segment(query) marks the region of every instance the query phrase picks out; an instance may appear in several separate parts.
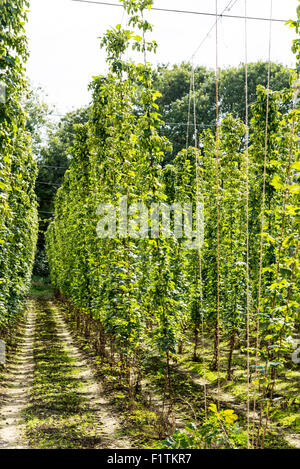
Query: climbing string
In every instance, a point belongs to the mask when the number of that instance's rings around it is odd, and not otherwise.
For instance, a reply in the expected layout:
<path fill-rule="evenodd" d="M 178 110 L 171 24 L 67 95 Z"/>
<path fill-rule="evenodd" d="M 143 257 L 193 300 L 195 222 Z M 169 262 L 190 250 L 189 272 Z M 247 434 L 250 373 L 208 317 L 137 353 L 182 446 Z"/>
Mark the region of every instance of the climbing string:
<path fill-rule="evenodd" d="M 220 222 L 219 177 L 219 156 L 220 138 L 219 115 L 219 76 L 218 53 L 218 0 L 215 0 L 215 7 L 216 23 L 215 36 L 216 64 L 215 68 L 216 70 L 216 209 L 217 223 L 216 246 L 216 265 L 217 269 L 216 276 L 217 287 L 216 300 L 216 336 L 217 370 L 217 375 L 218 389 L 217 394 L 218 410 L 220 406 Z"/>
<path fill-rule="evenodd" d="M 200 188 L 200 178 L 201 180 L 200 172 L 199 157 L 198 138 L 198 134 L 196 112 L 195 78 L 194 67 L 192 64 L 191 84 L 193 96 L 193 114 L 194 136 L 195 140 L 194 144 L 195 154 L 196 182 L 196 207 L 197 215 L 196 219 L 197 237 L 197 244 L 199 267 L 199 285 L 200 303 L 201 325 L 201 343 L 203 358 L 202 364 L 203 362 L 204 394 L 204 407 L 205 419 L 207 416 L 207 399 L 206 376 L 205 345 L 204 334 L 204 319 L 203 296 L 202 269 L 202 264 L 201 235 L 202 227 L 199 225 L 203 222 L 202 218 L 203 214 L 198 212 L 203 209 L 203 199 Z"/>
<path fill-rule="evenodd" d="M 246 338 L 247 360 L 247 445 L 250 449 L 250 293 L 249 270 L 249 124 L 248 101 L 248 42 L 247 19 L 247 0 L 244 1 L 245 17 L 244 31 L 245 39 L 245 149 L 246 171 Z"/>
<path fill-rule="evenodd" d="M 191 98 L 192 86 L 194 74 L 194 70 L 192 67 L 192 73 L 191 73 L 189 89 L 188 104 L 188 116 L 187 120 L 186 139 L 186 150 L 188 149 L 189 143 L 190 122 L 191 108 Z M 196 125 L 195 119 L 194 118 L 194 128 Z M 194 95 L 194 99 L 195 101 L 195 97 Z"/>
<path fill-rule="evenodd" d="M 259 250 L 259 266 L 258 289 L 256 317 L 256 339 L 255 362 L 255 376 L 254 385 L 253 408 L 253 445 L 254 443 L 255 417 L 258 386 L 257 382 L 260 344 L 260 321 L 261 307 L 262 285 L 263 247 L 265 212 L 266 182 L 268 150 L 268 135 L 269 113 L 269 97 L 270 83 L 271 61 L 271 50 L 272 28 L 272 20 L 273 0 L 270 0 L 270 11 L 268 53 L 267 89 L 266 106 L 265 131 L 263 178 L 262 196 L 261 215 L 260 245 Z"/>

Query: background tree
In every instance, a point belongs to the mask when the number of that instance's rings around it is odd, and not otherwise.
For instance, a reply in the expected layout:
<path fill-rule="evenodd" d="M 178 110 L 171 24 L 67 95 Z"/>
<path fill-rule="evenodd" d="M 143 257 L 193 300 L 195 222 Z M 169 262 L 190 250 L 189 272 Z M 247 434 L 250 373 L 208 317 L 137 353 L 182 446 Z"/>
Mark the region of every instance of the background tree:
<path fill-rule="evenodd" d="M 40 87 L 34 87 L 29 81 L 29 88 L 23 97 L 22 101 L 26 114 L 26 130 L 30 133 L 31 139 L 33 156 L 37 161 L 40 157 L 41 149 L 46 143 L 47 132 L 53 124 L 51 118 L 53 111 L 45 101 L 45 97 L 43 89 Z"/>
<path fill-rule="evenodd" d="M 166 156 L 165 163 L 170 162 L 181 149 L 185 147 L 186 141 L 186 127 L 188 118 L 190 101 L 189 96 L 191 73 L 191 64 L 183 63 L 179 65 L 174 65 L 170 68 L 166 65 L 159 66 L 156 71 L 154 85 L 162 95 L 158 100 L 162 117 L 166 124 L 161 127 L 161 134 L 167 136 L 173 146 L 173 151 Z M 245 112 L 245 76 L 244 65 L 242 64 L 238 67 L 230 67 L 220 71 L 219 82 L 219 104 L 221 117 L 230 112 L 233 117 L 244 120 Z M 199 129 L 209 128 L 214 131 L 215 127 L 215 72 L 203 67 L 195 67 L 196 118 Z M 267 75 L 268 62 L 258 62 L 248 64 L 248 93 L 250 105 L 256 101 L 256 91 L 257 85 L 267 86 Z M 275 91 L 289 88 L 290 72 L 281 65 L 272 62 L 270 88 Z M 193 127 L 191 118 L 188 134 L 189 144 L 193 145 Z"/>
<path fill-rule="evenodd" d="M 46 119 L 45 113 L 47 109 L 34 94 L 27 102 L 27 106 L 30 110 L 30 120 L 27 121 L 27 125 L 33 136 L 35 143 L 34 151 L 36 150 L 38 170 L 38 175 L 36 183 L 36 191 L 39 208 L 39 233 L 34 270 L 35 275 L 48 276 L 48 268 L 44 245 L 45 247 L 44 235 L 52 215 L 54 203 L 53 202 L 55 194 L 63 179 L 64 175 L 70 164 L 72 158 L 70 149 L 74 146 L 76 132 L 75 127 L 78 124 L 84 124 L 88 119 L 88 106 L 66 114 L 58 123 L 49 126 L 45 139 L 44 145 L 40 142 L 39 131 Z"/>

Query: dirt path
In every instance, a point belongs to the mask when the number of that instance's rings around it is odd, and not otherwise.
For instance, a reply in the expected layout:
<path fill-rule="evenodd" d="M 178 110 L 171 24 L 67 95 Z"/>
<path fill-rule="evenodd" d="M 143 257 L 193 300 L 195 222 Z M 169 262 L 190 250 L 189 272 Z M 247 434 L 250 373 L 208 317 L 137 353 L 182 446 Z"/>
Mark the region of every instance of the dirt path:
<path fill-rule="evenodd" d="M 101 447 L 110 448 L 129 448 L 131 443 L 125 438 L 115 437 L 122 431 L 116 418 L 113 414 L 110 405 L 103 396 L 103 390 L 100 383 L 96 381 L 94 374 L 83 354 L 76 346 L 70 333 L 68 330 L 63 317 L 59 310 L 54 305 L 55 317 L 58 329 L 58 335 L 63 344 L 66 351 L 79 368 L 78 378 L 84 385 L 80 393 L 89 404 L 89 407 L 95 412 L 95 420 L 97 431 L 97 435 L 101 437 Z"/>
<path fill-rule="evenodd" d="M 27 320 L 24 334 L 13 360 L 8 367 L 4 384 L 4 403 L 0 407 L 0 448 L 130 448 L 130 443 L 122 433 L 119 423 L 108 402 L 103 396 L 103 392 L 84 356 L 74 342 L 68 330 L 59 307 L 50 301 L 42 298 L 33 300 L 29 303 Z"/>
<path fill-rule="evenodd" d="M 34 366 L 33 357 L 34 314 L 34 310 L 29 305 L 27 318 L 24 335 L 19 344 L 15 356 L 8 365 L 5 382 L 3 383 L 5 387 L 4 392 L 4 401 L 0 409 L 0 449 L 19 448 L 27 448 L 24 438 L 24 424 L 23 413 L 29 398 L 30 388 L 32 383 Z"/>

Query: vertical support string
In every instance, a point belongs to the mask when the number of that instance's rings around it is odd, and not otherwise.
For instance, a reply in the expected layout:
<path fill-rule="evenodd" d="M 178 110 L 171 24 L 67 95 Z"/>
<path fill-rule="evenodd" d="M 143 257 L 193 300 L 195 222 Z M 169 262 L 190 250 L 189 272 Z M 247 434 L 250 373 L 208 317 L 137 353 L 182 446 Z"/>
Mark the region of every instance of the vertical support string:
<path fill-rule="evenodd" d="M 192 73 L 190 79 L 189 95 L 188 102 L 188 116 L 186 134 L 186 150 L 188 149 L 189 143 L 189 133 L 191 108 L 191 99 L 192 85 L 194 78 L 194 68 L 193 68 L 192 69 Z M 196 123 L 194 118 L 194 127 Z M 195 101 L 195 96 L 194 99 Z M 193 64 L 192 66 L 193 67 Z"/>
<path fill-rule="evenodd" d="M 147 51 L 146 42 L 144 26 L 145 22 L 144 17 L 143 10 L 139 10 L 141 11 L 141 15 L 143 24 L 142 33 L 143 48 L 144 62 L 145 67 L 147 64 Z"/>
<path fill-rule="evenodd" d="M 216 310 L 217 315 L 216 322 L 216 335 L 217 357 L 218 392 L 217 394 L 218 410 L 220 406 L 220 335 L 220 218 L 219 187 L 219 140 L 220 136 L 219 121 L 219 76 L 218 53 L 218 0 L 215 1 L 216 17 L 216 33 L 215 37 L 216 45 L 216 199 L 217 221 L 217 237 L 216 241 L 217 245 L 216 259 L 217 269 L 217 287 Z"/>
<path fill-rule="evenodd" d="M 196 221 L 197 225 L 197 245 L 199 265 L 199 280 L 200 298 L 201 320 L 201 342 L 203 358 L 202 365 L 203 363 L 204 390 L 204 407 L 205 419 L 207 416 L 207 398 L 206 377 L 206 373 L 205 352 L 204 329 L 204 319 L 203 296 L 202 271 L 202 263 L 201 240 L 201 235 L 200 237 L 201 228 L 199 225 L 200 221 L 197 212 L 197 217 Z M 198 134 L 196 112 L 195 82 L 194 66 L 192 65 L 191 85 L 193 96 L 193 112 L 194 130 L 195 146 L 194 144 L 195 152 L 196 182 L 196 209 L 198 212 L 200 205 L 200 200 L 201 196 L 200 189 L 199 158 L 198 143 Z"/>
<path fill-rule="evenodd" d="M 265 206 L 266 184 L 267 165 L 268 147 L 268 135 L 269 113 L 269 97 L 270 83 L 271 61 L 271 49 L 272 27 L 272 22 L 273 0 L 270 0 L 270 11 L 269 34 L 268 57 L 267 91 L 266 106 L 265 140 L 264 149 L 264 158 L 263 181 L 262 197 L 261 216 L 260 248 L 259 251 L 259 267 L 258 290 L 257 307 L 256 330 L 256 342 L 255 365 L 255 384 L 257 381 L 257 374 L 259 357 L 260 341 L 260 321 L 261 305 L 262 283 L 263 246 L 264 227 L 265 215 Z M 255 419 L 257 392 L 257 387 L 256 383 L 254 389 L 253 412 L 253 438 L 254 440 Z"/>
<path fill-rule="evenodd" d="M 249 270 L 249 125 L 248 102 L 248 40 L 247 17 L 247 0 L 244 1 L 245 12 L 245 87 L 245 128 L 246 126 L 245 143 L 246 169 L 246 337 L 247 359 L 247 447 L 250 448 L 250 335 L 250 293 Z"/>

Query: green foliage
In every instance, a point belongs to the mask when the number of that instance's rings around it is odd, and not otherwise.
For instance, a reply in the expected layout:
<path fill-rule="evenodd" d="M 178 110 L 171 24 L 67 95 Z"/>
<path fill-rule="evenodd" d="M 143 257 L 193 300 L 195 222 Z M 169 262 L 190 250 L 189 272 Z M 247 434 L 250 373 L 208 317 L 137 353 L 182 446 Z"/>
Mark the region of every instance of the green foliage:
<path fill-rule="evenodd" d="M 300 40 L 298 36 L 297 38 L 293 40 L 292 49 L 292 50 L 296 57 L 297 62 L 296 65 L 296 69 L 295 71 L 299 79 L 300 69 Z M 295 32 L 299 35 L 300 15 L 300 5 L 298 5 L 297 10 L 297 19 L 295 20 L 290 20 L 285 24 L 287 24 L 291 27 L 295 28 Z"/>
<path fill-rule="evenodd" d="M 198 425 L 193 423 L 189 425 L 183 430 L 176 430 L 176 432 L 160 445 L 159 448 L 180 449 L 216 449 L 221 448 L 230 449 L 240 447 L 244 447 L 246 443 L 246 438 L 238 424 L 236 422 L 238 418 L 233 410 L 229 409 L 218 411 L 215 404 L 211 404 L 209 416 Z"/>
<path fill-rule="evenodd" d="M 19 311 L 29 286 L 36 242 L 37 226 L 37 214 L 34 187 L 36 176 L 36 166 L 31 153 L 31 141 L 26 128 L 26 117 L 21 103 L 26 87 L 23 64 L 27 57 L 26 39 L 24 35 L 24 22 L 26 18 L 25 8 L 29 3 L 22 0 L 1 0 L 0 64 L 0 81 L 6 85 L 6 101 L 0 104 L 0 332 L 5 331 L 9 324 Z"/>

